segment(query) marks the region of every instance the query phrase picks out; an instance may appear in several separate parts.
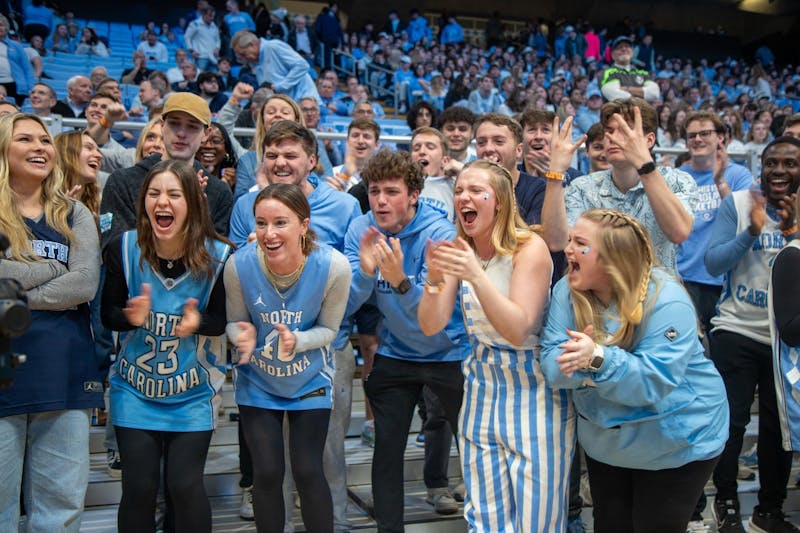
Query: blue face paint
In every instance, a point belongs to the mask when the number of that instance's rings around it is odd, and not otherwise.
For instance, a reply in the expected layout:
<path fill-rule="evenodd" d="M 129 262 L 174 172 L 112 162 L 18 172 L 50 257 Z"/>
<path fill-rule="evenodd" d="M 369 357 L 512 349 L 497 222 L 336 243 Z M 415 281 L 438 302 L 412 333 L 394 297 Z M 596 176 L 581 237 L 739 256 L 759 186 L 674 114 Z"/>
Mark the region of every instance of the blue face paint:
<path fill-rule="evenodd" d="M 581 253 L 583 255 L 587 255 L 590 251 L 591 250 L 589 246 L 586 246 Z"/>
<path fill-rule="evenodd" d="M 488 201 L 490 197 L 490 193 L 488 191 L 486 192 L 485 193 L 483 199 L 486 201 Z"/>

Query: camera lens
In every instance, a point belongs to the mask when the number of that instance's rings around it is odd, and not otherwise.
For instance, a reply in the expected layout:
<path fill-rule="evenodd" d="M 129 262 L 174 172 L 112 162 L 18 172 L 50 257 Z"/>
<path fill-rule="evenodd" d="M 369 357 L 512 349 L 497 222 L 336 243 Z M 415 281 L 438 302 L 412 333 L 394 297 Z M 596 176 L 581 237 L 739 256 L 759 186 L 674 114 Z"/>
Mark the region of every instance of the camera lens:
<path fill-rule="evenodd" d="M 25 304 L 21 300 L 0 299 L 0 332 L 8 336 L 13 337 L 19 336 L 26 330 L 30 323 L 31 319 L 31 313 Z"/>

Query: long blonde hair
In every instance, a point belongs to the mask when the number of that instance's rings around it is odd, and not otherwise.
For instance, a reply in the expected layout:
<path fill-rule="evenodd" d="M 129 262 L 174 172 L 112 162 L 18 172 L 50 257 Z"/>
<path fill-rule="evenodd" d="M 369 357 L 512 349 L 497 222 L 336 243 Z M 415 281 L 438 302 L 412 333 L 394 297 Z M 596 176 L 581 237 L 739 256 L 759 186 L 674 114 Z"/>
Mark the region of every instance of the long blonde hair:
<path fill-rule="evenodd" d="M 52 144 L 53 139 L 43 121 L 37 115 L 17 113 L 0 118 L 0 230 L 9 238 L 10 244 L 7 256 L 14 260 L 29 262 L 39 260 L 38 256 L 33 253 L 30 242 L 33 236 L 17 207 L 16 194 L 10 186 L 11 170 L 8 163 L 8 152 L 13 139 L 13 131 L 18 122 L 26 120 L 38 123 Z M 64 194 L 64 181 L 58 154 L 56 150 L 53 169 L 41 184 L 40 201 L 44 208 L 45 221 L 70 241 L 74 240 L 74 234 L 69 225 L 68 218 L 73 208 L 73 201 Z"/>
<path fill-rule="evenodd" d="M 604 325 L 603 313 L 600 309 L 598 301 L 590 291 L 580 291 L 570 287 L 577 330 L 582 331 L 589 325 L 594 325 L 594 339 L 608 345 L 616 345 L 624 349 L 630 348 L 633 342 L 636 329 L 646 315 L 648 289 L 655 258 L 652 242 L 646 229 L 638 220 L 620 211 L 609 209 L 592 209 L 582 213 L 581 218 L 594 222 L 599 226 L 598 240 L 595 244 L 599 255 L 599 262 L 608 274 L 612 291 L 612 296 L 617 305 L 620 327 L 608 340 Z"/>
<path fill-rule="evenodd" d="M 495 193 L 497 204 L 496 220 L 492 231 L 491 240 L 497 254 L 502 255 L 511 255 L 531 238 L 532 230 L 522 219 L 518 212 L 514 193 L 513 178 L 507 169 L 493 162 L 486 160 L 476 160 L 466 164 L 459 174 L 459 177 L 469 170 L 475 169 L 484 171 L 489 175 L 490 185 Z M 458 217 L 456 223 L 458 235 L 467 241 L 474 250 L 475 247 L 473 239 L 466 234 Z"/>

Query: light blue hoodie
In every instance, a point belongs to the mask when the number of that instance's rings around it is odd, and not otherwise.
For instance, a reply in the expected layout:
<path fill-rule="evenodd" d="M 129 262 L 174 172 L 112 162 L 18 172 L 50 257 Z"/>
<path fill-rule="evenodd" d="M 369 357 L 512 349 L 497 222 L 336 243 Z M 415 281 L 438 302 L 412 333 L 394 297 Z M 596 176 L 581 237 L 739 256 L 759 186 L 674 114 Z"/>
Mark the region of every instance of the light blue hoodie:
<path fill-rule="evenodd" d="M 561 373 L 556 358 L 564 352 L 559 346 L 568 340 L 566 329 L 576 329 L 572 303 L 567 278 L 562 278 L 555 286 L 542 338 L 541 366 L 550 387 L 574 389 L 573 399 L 578 415 L 578 439 L 588 455 L 598 461 L 618 467 L 651 470 L 674 468 L 695 461 L 711 459 L 720 454 L 728 438 L 729 411 L 724 384 L 713 363 L 705 357 L 698 339 L 695 310 L 688 295 L 679 283 L 662 271 L 654 271 L 648 293 L 648 300 L 655 296 L 656 301 L 637 330 L 633 348 L 627 350 L 614 346 L 604 346 L 604 361 L 598 372 L 578 371 L 570 379 Z M 605 326 L 607 332 L 615 332 L 619 325 L 614 318 L 617 314 L 613 304 L 606 313 Z"/>
<path fill-rule="evenodd" d="M 369 226 L 378 226 L 371 211 L 352 221 L 345 237 L 345 255 L 349 260 L 353 274 L 349 299 L 345 316 L 351 316 L 374 292 L 381 319 L 378 334 L 380 341 L 377 353 L 392 358 L 418 362 L 462 361 L 471 350 L 464 326 L 460 305 L 457 301 L 453 314 L 445 328 L 441 332 L 429 337 L 422 332 L 417 317 L 417 308 L 424 289 L 427 267 L 424 261 L 425 246 L 428 240 L 453 240 L 456 234 L 454 226 L 436 209 L 425 203 L 419 203 L 414 217 L 398 234 L 393 235 L 383 232 L 386 236 L 399 238 L 403 253 L 403 269 L 412 285 L 411 289 L 405 294 L 396 293 L 377 271 L 374 276 L 367 275 L 360 269 L 359 250 L 361 237 Z"/>

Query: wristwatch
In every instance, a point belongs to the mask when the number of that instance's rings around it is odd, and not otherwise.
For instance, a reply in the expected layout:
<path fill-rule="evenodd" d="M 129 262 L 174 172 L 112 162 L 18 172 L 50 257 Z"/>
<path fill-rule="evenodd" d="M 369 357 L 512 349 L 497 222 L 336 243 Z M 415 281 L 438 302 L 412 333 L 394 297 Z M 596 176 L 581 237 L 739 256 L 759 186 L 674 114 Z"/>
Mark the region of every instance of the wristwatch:
<path fill-rule="evenodd" d="M 638 169 L 637 170 L 638 175 L 643 176 L 652 172 L 656 170 L 656 166 L 655 162 L 651 161 L 650 161 Z"/>
<path fill-rule="evenodd" d="M 592 357 L 586 369 L 591 372 L 598 372 L 600 369 L 604 361 L 604 351 L 602 346 L 596 343 L 594 350 L 592 354 Z"/>
<path fill-rule="evenodd" d="M 411 288 L 411 284 L 408 278 L 404 278 L 397 287 L 392 287 L 392 290 L 396 293 L 402 295 L 408 292 Z"/>

